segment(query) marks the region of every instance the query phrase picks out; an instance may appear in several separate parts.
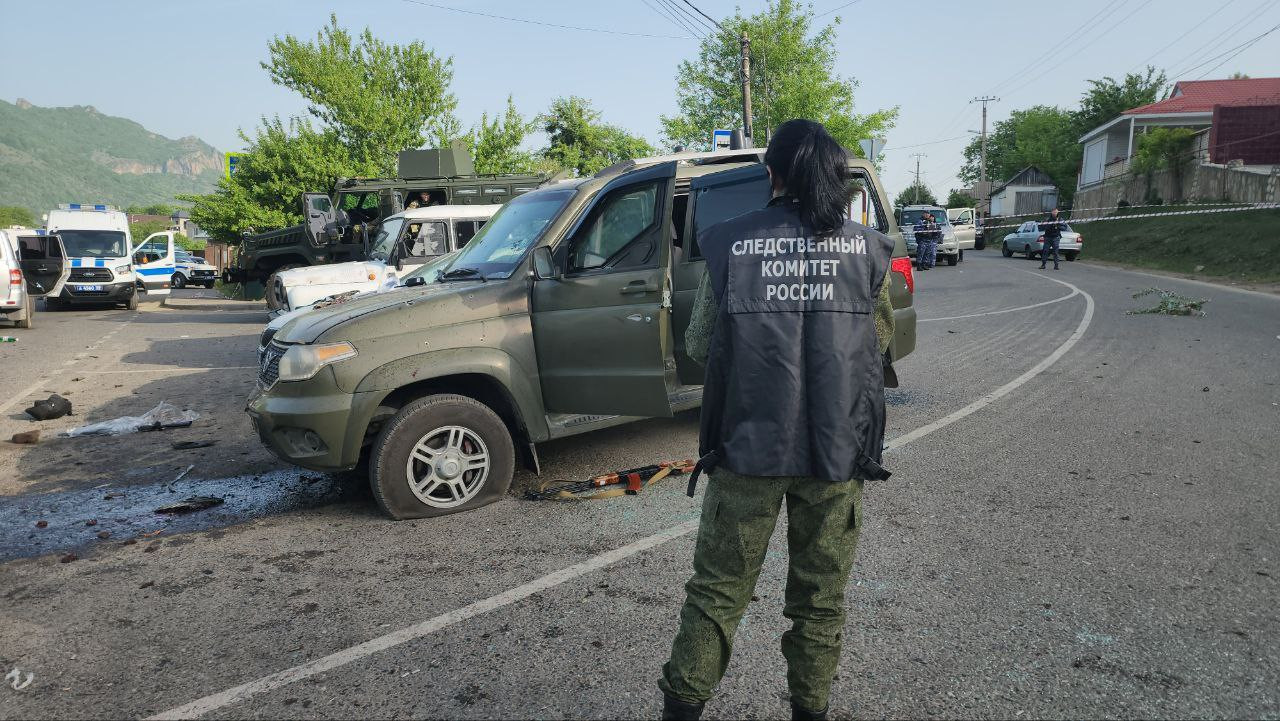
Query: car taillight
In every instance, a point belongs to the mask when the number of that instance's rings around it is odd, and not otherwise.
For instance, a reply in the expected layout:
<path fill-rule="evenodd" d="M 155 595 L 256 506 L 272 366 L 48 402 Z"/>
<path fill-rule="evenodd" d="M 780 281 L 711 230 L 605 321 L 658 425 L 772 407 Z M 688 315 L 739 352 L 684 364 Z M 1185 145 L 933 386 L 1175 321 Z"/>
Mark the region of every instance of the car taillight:
<path fill-rule="evenodd" d="M 1044 236 L 1040 236 L 1037 240 L 1036 242 L 1042 245 L 1045 241 Z"/>
<path fill-rule="evenodd" d="M 914 283 L 911 259 L 908 257 L 901 257 L 897 258 L 893 258 L 891 262 L 891 271 L 901 274 L 903 277 L 907 288 L 910 293 L 914 293 Z"/>
<path fill-rule="evenodd" d="M 1078 235 L 1076 243 L 1082 245 L 1083 241 L 1083 237 L 1082 235 Z"/>
<path fill-rule="evenodd" d="M 21 270 L 17 269 L 10 269 L 9 275 L 10 277 L 10 285 L 21 285 L 23 281 L 22 280 L 22 274 Z"/>

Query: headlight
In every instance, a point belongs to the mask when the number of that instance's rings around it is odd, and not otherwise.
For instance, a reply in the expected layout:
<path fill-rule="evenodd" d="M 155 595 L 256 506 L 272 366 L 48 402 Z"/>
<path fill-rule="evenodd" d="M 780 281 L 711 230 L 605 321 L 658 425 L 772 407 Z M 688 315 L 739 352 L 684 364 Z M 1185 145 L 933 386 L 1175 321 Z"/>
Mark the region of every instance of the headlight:
<path fill-rule="evenodd" d="M 353 345 L 347 342 L 318 345 L 291 345 L 279 362 L 279 381 L 299 381 L 311 378 L 324 366 L 357 356 L 357 352 Z"/>
<path fill-rule="evenodd" d="M 125 274 L 131 272 L 131 266 L 127 264 L 125 265 L 118 266 L 113 269 L 114 273 L 119 274 Z"/>

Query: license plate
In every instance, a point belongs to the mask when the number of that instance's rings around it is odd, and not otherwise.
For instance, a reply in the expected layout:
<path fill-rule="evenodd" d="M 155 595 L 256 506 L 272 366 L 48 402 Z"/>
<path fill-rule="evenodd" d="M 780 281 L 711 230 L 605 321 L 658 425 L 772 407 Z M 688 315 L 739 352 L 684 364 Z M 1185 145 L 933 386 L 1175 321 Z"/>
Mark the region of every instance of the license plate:
<path fill-rule="evenodd" d="M 75 286 L 77 290 L 88 292 L 95 291 L 103 291 L 103 286 L 99 284 L 82 284 Z"/>

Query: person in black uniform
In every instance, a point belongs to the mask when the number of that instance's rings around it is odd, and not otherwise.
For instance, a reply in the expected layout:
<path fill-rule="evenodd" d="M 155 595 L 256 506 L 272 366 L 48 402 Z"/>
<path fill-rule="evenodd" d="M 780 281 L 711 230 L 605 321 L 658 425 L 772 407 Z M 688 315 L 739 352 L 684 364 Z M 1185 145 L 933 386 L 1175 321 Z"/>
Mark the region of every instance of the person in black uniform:
<path fill-rule="evenodd" d="M 861 526 L 862 481 L 889 477 L 880 463 L 885 424 L 882 355 L 893 330 L 886 280 L 894 244 L 888 236 L 846 218 L 851 195 L 846 152 L 819 123 L 795 119 L 779 126 L 764 156 L 774 195 L 766 207 L 711 226 L 698 237 L 708 265 L 685 340 L 690 356 L 706 360 L 698 465 L 689 483 L 691 496 L 702 468 L 710 471 L 687 594 L 672 651 L 658 684 L 664 695 L 663 719 L 697 719 L 727 667 L 736 629 L 750 600 L 783 502 L 787 506 L 789 566 L 784 613 L 794 625 L 782 638 L 794 719 L 826 719 L 831 683 L 839 662 L 844 616 L 844 595 Z M 878 336 L 877 318 L 887 311 L 886 336 Z"/>
<path fill-rule="evenodd" d="M 1062 221 L 1059 216 L 1059 208 L 1054 207 L 1045 221 L 1039 225 L 1044 237 L 1044 244 L 1041 253 L 1041 264 L 1040 269 L 1045 269 L 1049 254 L 1052 249 L 1054 269 L 1059 271 L 1059 250 L 1062 232 L 1061 227 Z"/>

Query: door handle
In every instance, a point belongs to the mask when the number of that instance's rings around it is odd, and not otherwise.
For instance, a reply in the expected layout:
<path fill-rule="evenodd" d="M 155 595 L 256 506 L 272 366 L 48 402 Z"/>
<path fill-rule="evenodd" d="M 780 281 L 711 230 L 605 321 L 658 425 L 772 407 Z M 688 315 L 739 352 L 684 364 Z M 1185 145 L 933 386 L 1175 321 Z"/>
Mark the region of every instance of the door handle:
<path fill-rule="evenodd" d="M 635 281 L 619 289 L 621 294 L 631 294 L 657 292 L 659 289 L 658 285 L 643 282 L 645 281 Z"/>

